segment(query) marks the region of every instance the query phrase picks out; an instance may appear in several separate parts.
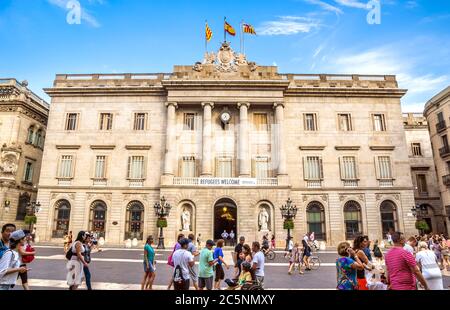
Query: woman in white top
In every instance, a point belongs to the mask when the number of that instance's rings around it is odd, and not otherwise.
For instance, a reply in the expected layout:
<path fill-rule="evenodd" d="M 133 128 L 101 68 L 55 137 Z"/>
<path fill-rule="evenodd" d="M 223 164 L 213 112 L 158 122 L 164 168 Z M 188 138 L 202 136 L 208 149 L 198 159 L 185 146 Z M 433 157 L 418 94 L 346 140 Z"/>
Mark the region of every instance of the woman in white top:
<path fill-rule="evenodd" d="M 0 260 L 0 290 L 9 290 L 15 286 L 19 273 L 24 273 L 30 270 L 25 267 L 20 267 L 20 256 L 17 250 L 19 244 L 23 246 L 25 243 L 25 233 L 21 230 L 11 233 L 10 238 L 9 249 L 5 252 Z"/>
<path fill-rule="evenodd" d="M 71 246 L 72 258 L 68 261 L 67 266 L 68 273 L 67 276 L 67 282 L 70 290 L 77 290 L 81 284 L 83 280 L 84 276 L 83 267 L 88 267 L 88 265 L 84 259 L 84 253 L 85 249 L 83 245 L 86 238 L 86 234 L 84 231 L 80 231 L 75 242 Z"/>
<path fill-rule="evenodd" d="M 426 242 L 419 242 L 419 251 L 416 255 L 416 260 L 428 285 L 431 290 L 443 290 L 443 286 L 442 273 L 439 267 L 436 255 L 433 251 L 428 249 L 428 246 Z"/>

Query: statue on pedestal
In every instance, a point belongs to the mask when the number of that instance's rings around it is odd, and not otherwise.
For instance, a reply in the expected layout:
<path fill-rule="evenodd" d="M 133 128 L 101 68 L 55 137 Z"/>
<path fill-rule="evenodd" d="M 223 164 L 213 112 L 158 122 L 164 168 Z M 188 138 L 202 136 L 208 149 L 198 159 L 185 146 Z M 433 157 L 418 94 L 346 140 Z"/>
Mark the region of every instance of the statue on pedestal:
<path fill-rule="evenodd" d="M 182 213 L 182 227 L 183 231 L 192 231 L 190 230 L 191 222 L 191 215 L 188 209 L 186 208 L 185 207 Z"/>
<path fill-rule="evenodd" d="M 269 220 L 269 214 L 266 209 L 267 208 L 262 208 L 259 214 L 259 221 L 260 231 L 269 231 L 269 226 L 268 228 Z"/>

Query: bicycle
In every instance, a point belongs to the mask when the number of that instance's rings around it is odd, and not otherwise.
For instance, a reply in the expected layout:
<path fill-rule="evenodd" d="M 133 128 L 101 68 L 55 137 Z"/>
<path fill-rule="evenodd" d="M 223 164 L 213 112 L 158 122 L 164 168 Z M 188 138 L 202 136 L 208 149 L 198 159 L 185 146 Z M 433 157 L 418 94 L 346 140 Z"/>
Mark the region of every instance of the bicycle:
<path fill-rule="evenodd" d="M 269 260 L 273 261 L 276 257 L 276 253 L 271 249 L 269 249 L 265 250 L 263 249 L 264 256 Z"/>

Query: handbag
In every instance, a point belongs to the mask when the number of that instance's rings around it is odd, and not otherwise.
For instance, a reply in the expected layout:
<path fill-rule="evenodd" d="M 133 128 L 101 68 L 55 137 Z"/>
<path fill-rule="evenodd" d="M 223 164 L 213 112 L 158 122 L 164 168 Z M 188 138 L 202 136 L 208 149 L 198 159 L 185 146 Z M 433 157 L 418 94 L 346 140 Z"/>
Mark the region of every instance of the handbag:
<path fill-rule="evenodd" d="M 35 258 L 35 256 L 33 255 L 26 255 L 22 257 L 22 262 L 26 264 L 31 263 Z M 25 252 L 34 252 L 34 248 L 31 247 L 31 245 L 27 244 L 25 250 Z"/>

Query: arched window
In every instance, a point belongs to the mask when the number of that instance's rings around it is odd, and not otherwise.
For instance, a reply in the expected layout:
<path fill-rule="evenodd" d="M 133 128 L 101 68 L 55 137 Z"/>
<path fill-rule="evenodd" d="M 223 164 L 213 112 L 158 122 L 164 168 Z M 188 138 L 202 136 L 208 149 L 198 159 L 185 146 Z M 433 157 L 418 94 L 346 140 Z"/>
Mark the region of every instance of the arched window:
<path fill-rule="evenodd" d="M 38 130 L 36 134 L 35 141 L 35 146 L 40 147 L 42 147 L 43 143 L 43 134 L 42 130 Z"/>
<path fill-rule="evenodd" d="M 94 201 L 91 205 L 90 220 L 91 225 L 90 226 L 90 230 L 98 234 L 98 238 L 102 237 L 105 238 L 106 217 L 107 211 L 107 206 L 103 201 L 97 200 L 98 201 Z"/>
<path fill-rule="evenodd" d="M 385 237 L 388 232 L 394 233 L 393 232 L 397 231 L 397 214 L 396 209 L 397 211 L 396 205 L 391 201 L 385 201 L 381 204 L 380 208 L 381 216 L 382 227 L 383 237 L 384 235 Z"/>
<path fill-rule="evenodd" d="M 142 203 L 138 201 L 133 201 L 128 204 L 127 209 L 127 217 L 125 239 L 133 239 L 135 238 L 139 240 L 143 240 L 144 213 L 144 207 Z"/>
<path fill-rule="evenodd" d="M 308 233 L 314 232 L 317 240 L 326 240 L 325 216 L 324 208 L 322 204 L 318 202 L 312 202 L 308 204 L 307 211 L 307 221 Z"/>
<path fill-rule="evenodd" d="M 69 230 L 70 215 L 71 211 L 71 207 L 70 203 L 66 200 L 60 200 L 56 202 L 55 207 L 55 229 L 53 232 L 53 238 L 63 238 L 65 234 L 67 234 Z"/>
<path fill-rule="evenodd" d="M 344 207 L 344 219 L 346 231 L 346 240 L 353 240 L 358 236 L 362 235 L 361 214 L 361 207 L 357 202 L 353 201 L 348 201 Z"/>
<path fill-rule="evenodd" d="M 16 220 L 21 221 L 22 221 L 26 218 L 25 217 L 27 214 L 28 203 L 30 202 L 30 195 L 26 192 L 19 196 L 19 200 L 17 212 L 16 216 Z"/>
<path fill-rule="evenodd" d="M 26 142 L 30 144 L 33 144 L 34 140 L 34 126 L 30 126 L 28 130 L 27 138 Z"/>

